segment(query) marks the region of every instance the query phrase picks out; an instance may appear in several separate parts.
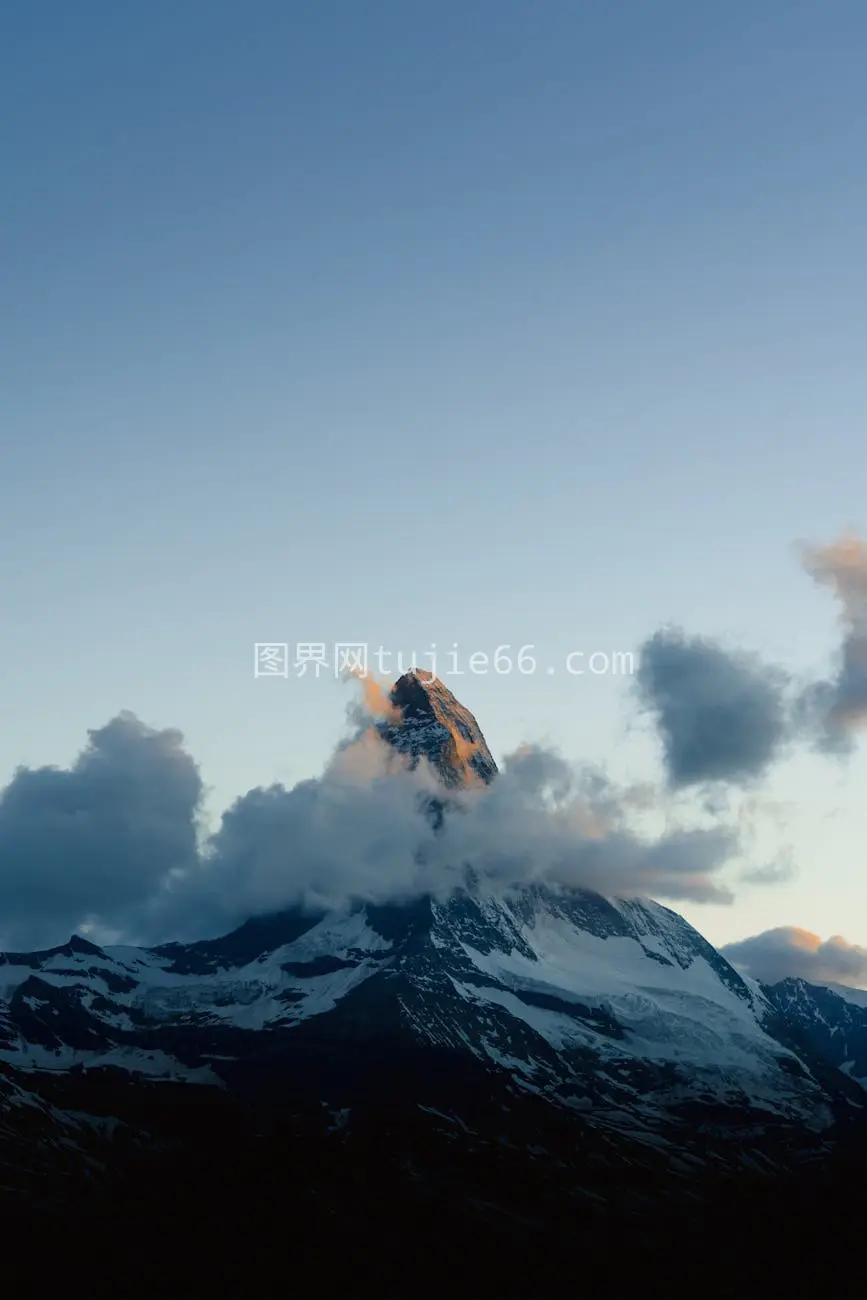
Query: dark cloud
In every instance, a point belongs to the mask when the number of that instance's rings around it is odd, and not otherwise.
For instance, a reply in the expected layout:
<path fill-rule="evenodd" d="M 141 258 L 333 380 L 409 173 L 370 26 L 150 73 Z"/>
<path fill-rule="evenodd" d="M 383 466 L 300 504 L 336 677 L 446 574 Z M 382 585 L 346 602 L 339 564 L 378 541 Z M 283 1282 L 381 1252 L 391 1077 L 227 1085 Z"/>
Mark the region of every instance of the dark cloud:
<path fill-rule="evenodd" d="M 92 919 L 107 925 L 126 926 L 175 873 L 187 873 L 197 862 L 197 820 L 203 788 L 196 764 L 183 749 L 179 731 L 152 731 L 131 714 L 122 714 L 102 728 L 89 733 L 89 743 L 69 770 L 48 767 L 18 770 L 0 796 L 0 929 L 7 946 L 24 942 L 56 941 Z"/>
<path fill-rule="evenodd" d="M 653 717 L 662 742 L 664 763 L 670 788 L 681 789 L 713 784 L 746 785 L 757 782 L 793 743 L 809 744 L 827 754 L 847 755 L 867 720 L 867 543 L 852 535 L 826 546 L 800 546 L 802 566 L 818 584 L 831 588 L 840 603 L 843 634 L 834 673 L 808 682 L 796 692 L 790 674 L 745 652 L 730 652 L 712 640 L 688 636 L 679 629 L 660 629 L 641 646 L 635 686 L 642 708 Z"/>
<path fill-rule="evenodd" d="M 780 754 L 788 736 L 789 727 L 785 695 L 788 677 L 780 670 L 744 653 L 731 653 L 709 640 L 687 636 L 679 629 L 665 629 L 654 634 L 641 647 L 636 683 L 641 704 L 655 719 L 662 740 L 664 763 L 672 787 L 696 786 L 711 782 L 746 783 L 760 777 Z"/>
<path fill-rule="evenodd" d="M 773 983 L 788 977 L 801 978 L 816 984 L 835 983 L 857 986 L 867 985 L 867 948 L 849 942 L 839 935 L 823 941 L 819 936 L 805 929 L 789 926 L 769 930 L 741 941 L 726 945 L 720 950 L 729 961 L 752 977 L 766 983 Z"/>
<path fill-rule="evenodd" d="M 554 753 L 527 745 L 508 758 L 493 785 L 462 791 L 439 833 L 423 808 L 442 788 L 425 763 L 413 769 L 369 726 L 337 750 L 322 776 L 287 789 L 279 785 L 249 791 L 227 809 L 215 834 L 197 842 L 202 789 L 199 773 L 176 731 L 154 732 L 127 713 L 91 734 L 88 746 L 71 769 L 20 770 L 0 798 L 0 935 L 5 948 L 57 943 L 86 926 L 98 937 L 150 942 L 218 933 L 251 916 L 289 906 L 320 909 L 354 900 L 385 902 L 430 893 L 443 896 L 465 881 L 470 864 L 481 888 L 506 888 L 539 881 L 620 895 L 649 894 L 669 900 L 730 902 L 733 897 L 717 877 L 739 848 L 735 833 L 722 830 L 674 831 L 653 840 L 636 834 L 629 822 L 634 802 L 594 769 L 575 769 Z"/>

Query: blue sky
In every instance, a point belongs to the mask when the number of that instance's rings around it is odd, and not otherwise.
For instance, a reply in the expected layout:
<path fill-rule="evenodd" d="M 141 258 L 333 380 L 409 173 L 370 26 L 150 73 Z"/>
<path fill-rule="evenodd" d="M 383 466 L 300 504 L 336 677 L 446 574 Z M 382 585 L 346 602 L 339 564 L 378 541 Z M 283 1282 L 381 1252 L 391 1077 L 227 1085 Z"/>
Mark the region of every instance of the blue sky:
<path fill-rule="evenodd" d="M 69 764 L 93 728 L 128 708 L 154 727 L 179 726 L 202 768 L 214 814 L 253 784 L 297 781 L 320 770 L 341 731 L 347 689 L 330 680 L 254 681 L 253 642 L 361 641 L 407 651 L 458 645 L 462 653 L 532 643 L 544 674 L 444 678 L 478 718 L 497 757 L 525 740 L 550 742 L 570 758 L 606 762 L 623 781 L 659 780 L 658 754 L 621 678 L 570 677 L 559 668 L 569 650 L 629 650 L 669 621 L 807 672 L 824 668 L 839 641 L 834 602 L 801 572 L 792 545 L 864 525 L 867 287 L 864 233 L 867 215 L 867 12 L 857 0 L 690 3 L 275 3 L 8 3 L 0 20 L 4 268 L 3 425 L 0 513 L 4 688 L 0 695 L 0 781 L 19 764 Z M 788 923 L 867 944 L 863 753 L 842 766 L 802 754 L 776 771 L 762 798 L 791 804 L 782 825 L 766 816 L 758 854 L 791 843 L 800 873 L 784 886 L 742 889 L 734 906 L 682 908 L 717 943 Z"/>

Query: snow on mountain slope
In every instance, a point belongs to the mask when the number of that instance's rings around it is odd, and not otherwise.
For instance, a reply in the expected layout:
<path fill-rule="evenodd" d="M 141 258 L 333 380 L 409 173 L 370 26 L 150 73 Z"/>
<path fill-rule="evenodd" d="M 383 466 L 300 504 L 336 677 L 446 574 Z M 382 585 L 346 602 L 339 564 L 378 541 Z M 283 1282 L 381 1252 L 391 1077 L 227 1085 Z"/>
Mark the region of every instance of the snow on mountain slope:
<path fill-rule="evenodd" d="M 840 996 L 844 1001 L 849 1002 L 856 1006 L 867 1008 L 867 989 L 862 989 L 840 984 L 833 983 L 826 986 L 833 992 Z"/>
<path fill-rule="evenodd" d="M 456 992 L 467 1006 L 453 1017 L 476 1048 L 507 1067 L 524 1083 L 566 1103 L 593 1111 L 597 1119 L 632 1127 L 675 1115 L 685 1103 L 762 1110 L 822 1128 L 831 1118 L 822 1090 L 801 1061 L 771 1036 L 764 1024 L 771 1010 L 679 916 L 651 902 L 612 903 L 593 895 L 559 895 L 540 889 L 509 902 L 481 904 L 477 911 L 487 924 L 474 931 L 466 923 L 477 905 L 465 902 L 456 923 L 455 905 L 435 905 L 432 939 Z M 432 1028 L 416 1015 L 415 1028 L 420 1035 L 442 1035 L 442 1014 Z M 472 1035 L 466 1031 L 470 1008 L 476 1021 Z"/>
<path fill-rule="evenodd" d="M 271 1052 L 303 1063 L 304 1045 L 294 1034 L 315 1020 L 336 1041 L 372 1016 L 390 1024 L 396 1016 L 408 1041 L 470 1055 L 490 1069 L 507 1071 L 514 1083 L 555 1103 L 589 1112 L 598 1123 L 633 1130 L 675 1120 L 685 1104 L 753 1110 L 820 1128 L 832 1121 L 826 1097 L 806 1066 L 763 1027 L 769 1008 L 683 919 L 654 903 L 608 902 L 595 895 L 560 895 L 538 888 L 507 899 L 480 899 L 464 893 L 445 903 L 426 901 L 407 908 L 359 908 L 315 918 L 286 918 L 291 929 L 305 923 L 304 932 L 237 965 L 230 956 L 234 936 L 227 936 L 225 958 L 203 973 L 181 945 L 171 950 L 100 949 L 80 941 L 46 955 L 10 956 L 0 968 L 0 989 L 6 1001 L 1 1059 L 24 1070 L 114 1067 L 138 1075 L 220 1085 L 228 1066 L 256 1057 L 265 1036 Z"/>
<path fill-rule="evenodd" d="M 158 1048 L 154 1030 L 184 1028 L 188 1037 L 187 1062 L 198 1056 L 196 1030 L 228 1028 L 255 1031 L 275 1026 L 287 1027 L 305 1017 L 327 1011 L 375 969 L 390 945 L 368 927 L 362 912 L 349 912 L 306 922 L 309 927 L 299 938 L 259 952 L 254 960 L 238 963 L 232 958 L 232 936 L 228 936 L 222 961 L 201 963 L 198 945 L 174 945 L 152 950 L 127 947 L 100 948 L 75 936 L 68 945 L 45 954 L 8 954 L 0 959 L 0 1058 L 24 1069 L 65 1069 L 75 1064 L 110 1065 L 146 1075 L 219 1083 L 210 1069 L 196 1069 Z"/>

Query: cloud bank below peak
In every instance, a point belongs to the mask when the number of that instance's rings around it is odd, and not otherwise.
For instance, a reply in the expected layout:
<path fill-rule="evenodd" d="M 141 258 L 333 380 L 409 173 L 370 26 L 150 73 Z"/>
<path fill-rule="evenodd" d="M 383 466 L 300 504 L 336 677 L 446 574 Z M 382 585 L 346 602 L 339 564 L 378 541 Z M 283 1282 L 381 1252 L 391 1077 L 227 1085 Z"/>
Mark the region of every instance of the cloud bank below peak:
<path fill-rule="evenodd" d="M 753 978 L 769 985 L 786 978 L 799 978 L 814 984 L 841 984 L 859 988 L 867 986 L 867 949 L 838 935 L 823 940 L 811 931 L 793 926 L 785 926 L 768 930 L 740 941 L 726 945 L 720 950 L 727 960 Z"/>
<path fill-rule="evenodd" d="M 537 882 L 625 896 L 648 894 L 673 901 L 731 903 L 732 894 L 718 876 L 739 850 L 737 832 L 724 828 L 670 830 L 654 839 L 638 834 L 632 825 L 633 803 L 599 772 L 570 765 L 554 753 L 528 744 L 506 758 L 494 783 L 447 796 L 454 803 L 440 831 L 429 813 L 432 797 L 446 794 L 426 762 L 413 769 L 371 726 L 361 726 L 363 705 L 352 705 L 353 735 L 337 747 L 323 774 L 288 789 L 281 785 L 249 790 L 225 810 L 215 834 L 202 835 L 203 780 L 178 731 L 154 731 L 129 712 L 90 732 L 87 744 L 71 768 L 19 769 L 0 796 L 0 948 L 20 950 L 59 943 L 81 929 L 99 938 L 143 943 L 216 935 L 254 915 L 293 906 L 316 910 L 358 901 L 384 902 L 447 894 L 465 882 L 469 863 L 483 887 L 503 889 Z M 381 712 L 381 701 L 368 699 L 370 709 Z"/>

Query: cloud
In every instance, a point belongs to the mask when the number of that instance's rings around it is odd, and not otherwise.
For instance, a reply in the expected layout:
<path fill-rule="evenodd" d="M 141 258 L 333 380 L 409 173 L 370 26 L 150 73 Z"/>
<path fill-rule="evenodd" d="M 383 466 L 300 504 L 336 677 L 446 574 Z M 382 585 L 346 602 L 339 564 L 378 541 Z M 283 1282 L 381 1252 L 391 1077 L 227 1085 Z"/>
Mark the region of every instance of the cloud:
<path fill-rule="evenodd" d="M 809 681 L 797 692 L 791 674 L 744 651 L 730 652 L 713 640 L 688 636 L 678 628 L 660 629 L 641 645 L 635 687 L 641 708 L 653 717 L 662 742 L 664 767 L 671 790 L 715 785 L 755 785 L 795 742 L 810 744 L 824 753 L 843 755 L 852 750 L 857 732 L 867 724 L 867 543 L 852 534 L 826 546 L 801 544 L 799 550 L 802 567 L 819 584 L 831 588 L 840 603 L 843 632 L 836 671 L 830 677 Z"/>
<path fill-rule="evenodd" d="M 801 556 L 804 567 L 817 583 L 831 587 L 841 606 L 841 620 L 844 631 L 837 672 L 832 678 L 811 684 L 802 694 L 799 709 L 803 726 L 816 732 L 818 746 L 827 750 L 844 753 L 852 747 L 854 734 L 867 723 L 867 545 L 855 535 L 849 535 L 825 547 L 801 546 Z"/>
<path fill-rule="evenodd" d="M 19 768 L 0 796 L 0 929 L 7 946 L 61 940 L 92 917 L 124 927 L 175 873 L 186 873 L 196 865 L 198 820 L 203 788 L 197 765 L 183 749 L 181 733 L 173 730 L 154 731 L 126 712 L 90 734 L 88 743 L 71 768 Z"/>
<path fill-rule="evenodd" d="M 370 726 L 357 726 L 353 739 L 337 747 L 322 775 L 288 789 L 280 785 L 250 790 L 225 810 L 215 835 L 200 839 L 201 778 L 177 731 L 153 732 L 129 713 L 90 734 L 89 744 L 70 769 L 19 770 L 0 798 L 0 939 L 6 949 L 54 944 L 87 926 L 91 933 L 140 943 L 218 934 L 254 915 L 293 906 L 317 910 L 354 901 L 401 901 L 426 893 L 443 897 L 472 877 L 483 891 L 544 882 L 623 896 L 647 894 L 671 900 L 728 903 L 733 896 L 717 877 L 738 850 L 737 837 L 728 830 L 674 830 L 654 839 L 640 836 L 629 825 L 634 803 L 595 769 L 572 767 L 554 752 L 526 745 L 506 759 L 494 783 L 447 794 L 426 761 L 413 768 Z M 445 818 L 430 815 L 445 803 Z"/>
<path fill-rule="evenodd" d="M 642 707 L 653 716 L 662 739 L 664 763 L 670 786 L 680 788 L 714 782 L 741 784 L 760 778 L 780 754 L 788 737 L 789 728 L 785 694 L 788 679 L 780 669 L 768 666 L 746 653 L 729 653 L 713 641 L 687 636 L 678 629 L 661 629 L 641 646 L 635 684 Z"/>
<path fill-rule="evenodd" d="M 175 882 L 161 901 L 164 916 L 201 928 L 204 918 L 216 932 L 252 914 L 293 907 L 317 910 L 362 901 L 377 903 L 406 900 L 424 894 L 443 898 L 472 879 L 481 891 L 544 883 L 620 895 L 651 894 L 672 900 L 730 903 L 733 895 L 715 877 L 737 851 L 737 838 L 726 830 L 674 832 L 655 840 L 644 840 L 630 830 L 616 790 L 599 773 L 574 768 L 549 751 L 526 745 L 504 761 L 503 770 L 491 786 L 474 786 L 447 795 L 426 761 L 413 768 L 370 728 L 353 743 L 339 750 L 321 778 L 287 789 L 279 785 L 247 792 L 226 811 L 219 829 L 206 846 L 199 871 Z M 433 799 L 448 804 L 444 821 L 425 815 Z"/>
<path fill-rule="evenodd" d="M 739 878 L 745 884 L 771 886 L 789 882 L 797 875 L 797 868 L 792 845 L 785 842 L 785 834 L 795 810 L 793 805 L 751 794 L 741 796 L 736 819 L 741 847 L 745 857 L 753 859 L 761 855 L 762 829 L 768 827 L 779 843 L 772 859 L 758 866 L 749 866 L 740 873 Z"/>
<path fill-rule="evenodd" d="M 355 722 L 357 728 L 364 728 L 374 720 L 395 724 L 400 722 L 401 718 L 400 710 L 392 701 L 389 688 L 371 675 L 364 673 L 359 669 L 351 669 L 348 675 L 357 682 L 360 692 L 360 698 L 349 706 L 348 715 L 351 721 Z"/>
<path fill-rule="evenodd" d="M 747 869 L 741 873 L 740 878 L 744 883 L 760 885 L 772 885 L 790 882 L 798 872 L 790 849 L 783 849 L 774 860 L 760 867 Z"/>
<path fill-rule="evenodd" d="M 720 950 L 729 961 L 757 980 L 771 984 L 788 977 L 800 978 L 816 984 L 837 983 L 859 987 L 867 984 L 867 948 L 849 942 L 839 934 L 823 941 L 818 935 L 798 927 L 789 926 L 776 928 L 725 946 Z"/>

